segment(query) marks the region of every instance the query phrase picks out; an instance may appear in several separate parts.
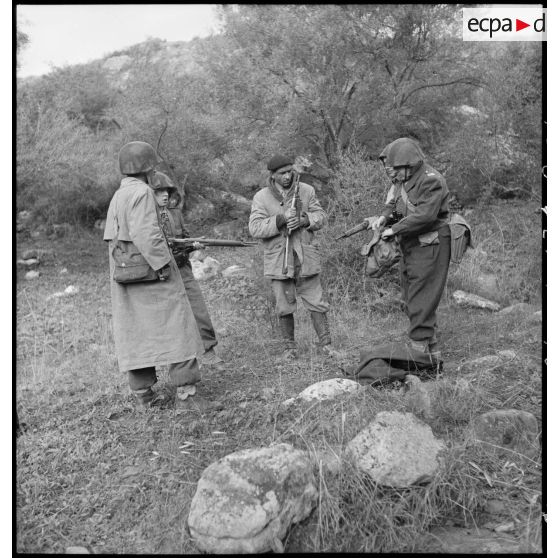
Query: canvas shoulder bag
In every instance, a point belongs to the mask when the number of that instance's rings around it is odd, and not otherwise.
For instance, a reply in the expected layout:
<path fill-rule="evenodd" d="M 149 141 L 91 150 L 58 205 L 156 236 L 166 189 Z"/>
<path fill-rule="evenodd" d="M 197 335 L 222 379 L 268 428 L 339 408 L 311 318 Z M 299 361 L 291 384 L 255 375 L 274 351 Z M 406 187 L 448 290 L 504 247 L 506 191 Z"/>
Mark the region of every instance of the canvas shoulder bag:
<path fill-rule="evenodd" d="M 118 240 L 119 229 L 117 217 L 118 212 L 115 206 L 114 218 L 115 222 L 116 238 L 113 242 L 112 256 L 115 263 L 113 278 L 117 283 L 124 284 L 156 281 L 161 279 L 157 271 L 152 268 L 145 259 L 132 241 Z M 171 270 L 167 269 L 167 275 Z"/>

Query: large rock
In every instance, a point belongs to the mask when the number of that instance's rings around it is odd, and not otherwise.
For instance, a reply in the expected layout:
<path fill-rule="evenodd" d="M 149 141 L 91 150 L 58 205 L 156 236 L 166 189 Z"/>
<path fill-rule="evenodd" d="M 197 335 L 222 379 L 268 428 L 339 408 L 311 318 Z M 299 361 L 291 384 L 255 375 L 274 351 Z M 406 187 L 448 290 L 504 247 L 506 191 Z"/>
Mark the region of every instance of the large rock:
<path fill-rule="evenodd" d="M 445 447 L 443 442 L 435 438 L 430 427 L 421 421 L 411 413 L 389 412 L 379 412 L 374 420 L 347 445 L 347 454 L 353 457 L 358 468 L 367 473 L 379 484 L 395 487 L 406 487 L 411 485 L 430 481 L 438 469 L 440 454 Z"/>
<path fill-rule="evenodd" d="M 482 443 L 485 449 L 506 458 L 526 456 L 534 459 L 539 453 L 538 425 L 535 416 L 528 412 L 515 409 L 502 409 L 487 412 L 477 417 L 473 418 L 469 426 L 469 431 L 472 439 Z"/>
<path fill-rule="evenodd" d="M 502 307 L 497 303 L 489 300 L 477 295 L 458 290 L 453 293 L 453 298 L 458 305 L 468 307 L 484 309 L 492 311 L 499 311 Z"/>
<path fill-rule="evenodd" d="M 304 452 L 294 449 L 290 444 L 279 444 L 268 448 L 243 450 L 226 456 L 205 469 L 198 483 L 197 490 L 192 500 L 188 521 L 191 536 L 200 550 L 211 553 L 262 553 L 272 550 L 282 550 L 282 539 L 291 525 L 304 519 L 309 515 L 316 502 L 317 496 L 311 464 Z"/>
<path fill-rule="evenodd" d="M 360 384 L 352 380 L 343 378 L 335 378 L 315 383 L 304 389 L 296 398 L 305 401 L 310 401 L 334 399 L 342 395 L 364 389 Z"/>
<path fill-rule="evenodd" d="M 218 274 L 220 267 L 220 263 L 215 259 L 209 256 L 206 256 L 203 261 L 191 261 L 192 267 L 192 272 L 196 280 L 206 280 L 210 278 L 214 277 Z"/>

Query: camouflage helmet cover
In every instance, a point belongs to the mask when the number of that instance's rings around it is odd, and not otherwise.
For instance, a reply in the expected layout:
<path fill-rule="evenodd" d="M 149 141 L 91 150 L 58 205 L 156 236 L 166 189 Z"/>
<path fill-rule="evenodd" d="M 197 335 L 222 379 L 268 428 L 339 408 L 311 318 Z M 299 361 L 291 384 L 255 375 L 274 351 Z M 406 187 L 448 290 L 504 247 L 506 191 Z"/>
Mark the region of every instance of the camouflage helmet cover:
<path fill-rule="evenodd" d="M 122 174 L 127 175 L 146 173 L 154 169 L 158 162 L 157 154 L 152 146 L 146 142 L 138 141 L 133 141 L 124 145 L 121 149 L 118 157 L 120 170 Z"/>
<path fill-rule="evenodd" d="M 150 185 L 153 190 L 159 190 L 166 189 L 169 191 L 169 195 L 177 190 L 169 177 L 165 173 L 158 171 L 156 171 L 153 176 L 151 182 L 150 180 Z"/>

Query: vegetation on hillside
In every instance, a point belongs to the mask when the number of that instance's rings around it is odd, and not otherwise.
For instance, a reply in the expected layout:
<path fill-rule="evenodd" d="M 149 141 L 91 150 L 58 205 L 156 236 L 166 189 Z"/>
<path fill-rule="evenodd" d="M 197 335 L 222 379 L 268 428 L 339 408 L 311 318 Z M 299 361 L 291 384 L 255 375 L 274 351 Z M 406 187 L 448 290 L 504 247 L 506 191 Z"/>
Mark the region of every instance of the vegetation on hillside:
<path fill-rule="evenodd" d="M 468 43 L 461 41 L 461 13 L 457 6 L 437 5 L 226 5 L 219 7 L 223 33 L 185 43 L 170 43 L 153 39 L 89 64 L 59 68 L 40 78 L 17 81 L 17 205 L 50 222 L 72 221 L 90 223 L 104 214 L 110 198 L 119 181 L 116 157 L 119 147 L 133 138 L 148 141 L 156 147 L 163 165 L 181 188 L 203 195 L 206 186 L 250 195 L 261 181 L 265 160 L 276 151 L 307 155 L 314 163 L 312 172 L 324 182 L 336 181 L 339 187 L 371 192 L 376 185 L 365 182 L 340 185 L 338 171 L 347 168 L 348 156 L 358 168 L 375 157 L 383 145 L 402 135 L 418 139 L 436 168 L 444 172 L 451 190 L 464 202 L 501 197 L 540 197 L 541 137 L 541 45 L 537 43 Z M 340 188 L 327 190 L 327 201 L 335 200 Z M 28 38 L 18 29 L 18 49 Z"/>

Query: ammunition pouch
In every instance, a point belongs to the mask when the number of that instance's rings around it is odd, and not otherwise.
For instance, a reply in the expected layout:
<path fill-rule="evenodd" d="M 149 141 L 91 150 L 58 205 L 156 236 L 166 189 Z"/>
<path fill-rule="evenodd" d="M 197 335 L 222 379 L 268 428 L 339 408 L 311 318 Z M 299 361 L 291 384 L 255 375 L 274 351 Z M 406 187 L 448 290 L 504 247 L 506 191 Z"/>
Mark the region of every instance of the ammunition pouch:
<path fill-rule="evenodd" d="M 472 234 L 471 227 L 463 217 L 457 214 L 452 214 L 449 219 L 449 224 L 451 236 L 451 262 L 458 264 L 460 263 L 468 247 L 473 247 L 472 242 Z"/>

